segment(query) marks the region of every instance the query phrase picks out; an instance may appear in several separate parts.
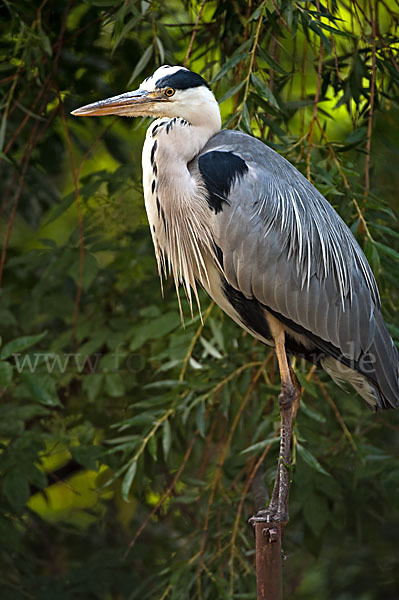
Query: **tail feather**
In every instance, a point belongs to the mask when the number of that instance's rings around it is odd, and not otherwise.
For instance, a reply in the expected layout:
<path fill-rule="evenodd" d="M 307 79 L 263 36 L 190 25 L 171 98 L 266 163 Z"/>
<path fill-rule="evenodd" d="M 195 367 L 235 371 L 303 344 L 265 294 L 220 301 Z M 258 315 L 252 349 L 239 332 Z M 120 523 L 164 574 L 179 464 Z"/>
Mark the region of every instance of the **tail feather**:
<path fill-rule="evenodd" d="M 376 325 L 374 339 L 369 352 L 374 361 L 374 371 L 375 381 L 377 388 L 381 395 L 382 405 L 378 408 L 395 408 L 399 407 L 399 358 L 397 350 L 387 330 L 384 322 L 381 313 L 375 315 Z"/>
<path fill-rule="evenodd" d="M 380 311 L 376 311 L 374 316 L 375 326 L 373 340 L 367 352 L 361 354 L 357 361 L 350 365 L 346 362 L 341 362 L 338 357 L 327 356 L 321 360 L 322 366 L 338 384 L 349 383 L 367 403 L 374 410 L 393 408 L 399 408 L 399 355 L 387 330 Z"/>
<path fill-rule="evenodd" d="M 336 384 L 346 391 L 348 391 L 346 384 L 350 384 L 363 399 L 371 409 L 375 411 L 385 407 L 378 389 L 363 375 L 357 371 L 347 366 L 330 356 L 324 358 L 320 361 L 323 368 L 330 376 Z"/>

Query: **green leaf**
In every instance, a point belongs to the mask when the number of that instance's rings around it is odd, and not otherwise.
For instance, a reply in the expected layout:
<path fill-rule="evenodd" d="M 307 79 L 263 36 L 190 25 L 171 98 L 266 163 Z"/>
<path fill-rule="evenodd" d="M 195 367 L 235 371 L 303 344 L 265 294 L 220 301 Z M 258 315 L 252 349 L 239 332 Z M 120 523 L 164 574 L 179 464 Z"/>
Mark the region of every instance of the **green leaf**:
<path fill-rule="evenodd" d="M 74 459 L 85 468 L 89 470 L 98 471 L 98 460 L 103 451 L 102 447 L 93 445 L 87 446 L 80 445 L 78 446 L 72 446 L 70 449 L 71 454 Z"/>
<path fill-rule="evenodd" d="M 380 270 L 380 257 L 377 249 L 376 244 L 372 244 L 371 261 L 371 265 L 373 270 L 375 274 L 379 272 Z"/>
<path fill-rule="evenodd" d="M 154 461 L 157 461 L 158 450 L 157 445 L 157 439 L 154 434 L 149 440 L 147 447 L 148 450 Z"/>
<path fill-rule="evenodd" d="M 136 66 L 126 86 L 129 87 L 131 84 L 146 67 L 150 60 L 152 56 L 153 51 L 153 47 L 151 43 L 147 48 L 136 65 Z"/>
<path fill-rule="evenodd" d="M 228 99 L 236 94 L 245 84 L 245 80 L 243 80 L 237 84 L 233 86 L 221 97 L 219 101 L 219 105 L 221 104 Z"/>
<path fill-rule="evenodd" d="M 170 423 L 168 418 L 167 420 L 165 420 L 163 424 L 162 437 L 162 446 L 165 459 L 166 460 L 167 460 L 169 453 L 171 445 L 171 438 L 172 436 Z"/>
<path fill-rule="evenodd" d="M 2 389 L 6 389 L 11 382 L 13 377 L 13 369 L 12 365 L 7 362 L 0 362 L 0 390 Z"/>
<path fill-rule="evenodd" d="M 251 453 L 252 454 L 258 454 L 262 451 L 263 451 L 266 446 L 270 445 L 275 444 L 280 441 L 280 436 L 271 436 L 267 438 L 266 439 L 256 443 L 241 451 L 240 454 L 244 454 L 243 455 Z"/>
<path fill-rule="evenodd" d="M 255 88 L 261 96 L 267 100 L 273 107 L 279 110 L 280 108 L 278 103 L 272 92 L 268 86 L 258 77 L 254 73 L 250 76 Z"/>
<path fill-rule="evenodd" d="M 0 127 L 0 153 L 2 153 L 4 145 L 6 131 L 7 121 L 7 111 L 5 110 L 3 114 L 3 115 Z"/>
<path fill-rule="evenodd" d="M 91 0 L 91 4 L 95 6 L 102 7 L 114 7 L 115 5 L 115 4 L 114 0 Z"/>
<path fill-rule="evenodd" d="M 41 469 L 34 464 L 31 464 L 27 476 L 30 483 L 43 491 L 48 485 L 48 479 L 46 473 Z"/>
<path fill-rule="evenodd" d="M 276 62 L 268 52 L 261 47 L 259 46 L 257 50 L 258 53 L 261 58 L 266 62 L 267 62 L 272 69 L 283 75 L 288 75 L 287 71 L 277 62 Z"/>
<path fill-rule="evenodd" d="M 140 20 L 140 18 L 136 16 L 136 17 L 132 18 L 125 24 L 120 32 L 121 33 L 116 32 L 117 34 L 115 37 L 115 41 L 112 50 L 112 55 L 114 54 L 116 50 L 120 43 L 124 40 L 131 29 L 132 29 L 137 25 Z"/>
<path fill-rule="evenodd" d="M 130 465 L 123 479 L 122 484 L 121 490 L 122 498 L 127 502 L 129 502 L 129 494 L 137 469 L 137 462 L 135 459 Z"/>
<path fill-rule="evenodd" d="M 211 83 L 213 84 L 223 77 L 231 70 L 240 62 L 248 57 L 247 51 L 252 43 L 252 40 L 248 40 L 241 45 L 233 55 L 222 67 L 217 74 L 213 79 Z"/>
<path fill-rule="evenodd" d="M 356 36 L 346 31 L 335 28 L 326 24 L 321 21 L 318 21 L 318 25 L 322 28 L 337 35 L 338 35 L 352 39 L 356 39 Z"/>
<path fill-rule="evenodd" d="M 344 144 L 351 145 L 357 144 L 362 141 L 366 139 L 367 129 L 366 127 L 361 127 L 353 131 L 345 138 L 344 143 Z"/>
<path fill-rule="evenodd" d="M 40 334 L 29 336 L 25 336 L 17 338 L 5 344 L 1 352 L 0 358 L 3 359 L 10 357 L 11 355 L 19 353 L 34 345 L 41 340 L 47 335 L 47 331 L 45 331 Z"/>
<path fill-rule="evenodd" d="M 264 0 L 251 14 L 246 23 L 247 24 L 254 20 L 257 20 L 259 17 L 262 11 L 264 10 L 266 2 Z"/>
<path fill-rule="evenodd" d="M 39 36 L 42 47 L 45 52 L 48 56 L 52 56 L 52 46 L 49 38 L 45 33 L 41 27 L 39 29 Z"/>
<path fill-rule="evenodd" d="M 311 468 L 320 473 L 327 476 L 331 477 L 330 473 L 327 472 L 320 464 L 313 454 L 304 447 L 297 441 L 297 448 L 298 454 Z"/>
<path fill-rule="evenodd" d="M 399 231 L 394 230 L 390 227 L 382 225 L 379 223 L 370 223 L 369 226 L 370 228 L 374 228 L 379 230 L 382 231 L 390 236 L 394 237 L 399 239 Z M 356 229 L 357 231 L 357 226 Z"/>
<path fill-rule="evenodd" d="M 115 373 L 105 374 L 105 389 L 108 394 L 112 397 L 117 398 L 123 396 L 125 392 L 124 382 L 120 373 Z"/>
<path fill-rule="evenodd" d="M 399 252 L 391 248 L 380 242 L 374 241 L 375 246 L 381 250 L 384 253 L 390 256 L 396 260 L 399 261 Z"/>
<path fill-rule="evenodd" d="M 330 517 L 330 514 L 326 497 L 312 491 L 307 497 L 303 507 L 304 514 L 306 522 L 313 533 L 316 537 L 320 536 Z"/>
<path fill-rule="evenodd" d="M 23 382 L 29 391 L 33 399 L 46 406 L 62 406 L 57 393 L 55 380 L 44 374 L 24 373 L 20 375 Z"/>
<path fill-rule="evenodd" d="M 97 373 L 89 374 L 84 374 L 82 388 L 87 393 L 89 401 L 92 402 L 97 398 L 101 389 L 103 382 L 103 375 Z"/>
<path fill-rule="evenodd" d="M 49 212 L 49 215 L 44 218 L 43 226 L 49 225 L 61 217 L 61 215 L 64 215 L 75 201 L 75 193 L 69 193 L 66 197 Z"/>
<path fill-rule="evenodd" d="M 149 413 L 145 412 L 125 420 L 120 423 L 113 423 L 111 426 L 112 429 L 119 428 L 124 428 L 129 425 L 144 425 L 153 423 L 159 413 L 159 410 L 158 413 L 154 412 Z"/>
<path fill-rule="evenodd" d="M 304 374 L 299 371 L 298 370 L 297 377 L 300 383 L 305 390 L 306 391 L 314 397 L 317 398 L 319 397 L 319 392 L 317 386 L 312 382 L 307 380 Z M 301 409 L 302 407 L 302 399 L 301 401 Z"/>
<path fill-rule="evenodd" d="M 248 109 L 247 103 L 245 102 L 242 107 L 242 123 L 244 127 L 244 128 L 248 134 L 251 134 L 251 122 L 250 115 Z"/>
<path fill-rule="evenodd" d="M 222 354 L 209 342 L 203 337 L 201 335 L 200 340 L 200 342 L 202 346 L 203 346 L 207 353 L 216 359 L 219 360 L 223 358 Z"/>
<path fill-rule="evenodd" d="M 320 38 L 323 42 L 326 49 L 330 55 L 332 52 L 332 46 L 330 41 L 326 36 L 321 29 L 319 25 L 319 24 L 320 23 L 313 20 L 308 23 L 310 29 L 314 31 Z"/>
<path fill-rule="evenodd" d="M 206 403 L 202 402 L 198 405 L 196 413 L 196 424 L 200 433 L 201 437 L 205 438 L 205 422 L 204 418 L 205 412 L 205 404 Z"/>
<path fill-rule="evenodd" d="M 81 285 L 83 290 L 87 291 L 94 280 L 99 270 L 99 266 L 97 260 L 93 255 L 89 253 L 85 253 L 83 260 L 83 269 L 81 273 L 81 260 L 79 255 L 68 271 L 68 274 L 72 277 L 74 281 L 77 286 Z"/>
<path fill-rule="evenodd" d="M 150 383 L 144 386 L 144 389 L 154 389 L 166 387 L 184 386 L 186 385 L 184 381 L 167 379 L 168 380 L 161 380 Z"/>
<path fill-rule="evenodd" d="M 0 322 L 2 326 L 2 327 L 14 325 L 17 325 L 17 321 L 14 316 L 9 310 L 5 309 L 0 309 Z M 3 344 L 3 339 L 2 342 Z"/>
<path fill-rule="evenodd" d="M 2 490 L 12 508 L 19 513 L 23 510 L 26 503 L 29 499 L 30 491 L 30 487 L 27 479 L 23 476 L 18 468 L 16 468 L 6 473 L 3 479 Z"/>
<path fill-rule="evenodd" d="M 324 423 L 326 422 L 326 418 L 322 415 L 311 408 L 304 402 L 303 398 L 301 398 L 300 406 L 300 410 L 304 412 L 307 416 L 320 423 Z"/>
<path fill-rule="evenodd" d="M 136 327 L 135 328 L 132 333 L 132 340 L 130 344 L 130 350 L 134 351 L 140 348 L 146 341 L 153 339 L 158 339 L 168 334 L 180 325 L 180 318 L 177 311 L 170 311 L 159 317 L 151 320 L 150 322 L 146 322 Z"/>

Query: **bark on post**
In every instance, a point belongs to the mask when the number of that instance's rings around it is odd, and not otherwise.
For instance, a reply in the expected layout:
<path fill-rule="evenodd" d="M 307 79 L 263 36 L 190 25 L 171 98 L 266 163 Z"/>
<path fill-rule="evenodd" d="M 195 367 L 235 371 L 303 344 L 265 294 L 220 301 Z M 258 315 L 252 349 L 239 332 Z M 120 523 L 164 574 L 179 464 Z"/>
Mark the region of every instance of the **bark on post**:
<path fill-rule="evenodd" d="M 263 522 L 259 521 L 254 523 L 254 527 L 256 544 L 256 566 L 257 588 L 257 600 L 282 600 L 282 554 L 281 550 L 282 528 L 282 524 L 277 522 Z"/>

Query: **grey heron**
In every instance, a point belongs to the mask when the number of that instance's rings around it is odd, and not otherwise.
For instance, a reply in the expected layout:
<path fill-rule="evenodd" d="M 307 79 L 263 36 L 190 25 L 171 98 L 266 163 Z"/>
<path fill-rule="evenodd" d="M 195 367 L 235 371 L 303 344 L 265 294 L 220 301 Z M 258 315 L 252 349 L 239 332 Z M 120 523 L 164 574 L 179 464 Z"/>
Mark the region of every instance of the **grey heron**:
<path fill-rule="evenodd" d="M 160 276 L 172 273 L 176 287 L 183 285 L 191 307 L 199 283 L 228 315 L 255 338 L 275 348 L 281 378 L 280 409 L 280 456 L 276 480 L 269 508 L 260 518 L 285 522 L 288 518 L 287 503 L 293 403 L 296 395 L 294 377 L 287 355 L 300 355 L 325 370 L 338 383 L 348 382 L 373 410 L 399 407 L 399 356 L 382 318 L 379 294 L 373 274 L 361 249 L 347 226 L 318 190 L 290 163 L 261 141 L 239 131 L 222 130 L 218 104 L 208 84 L 200 75 L 180 66 L 159 67 L 138 89 L 81 107 L 71 113 L 78 116 L 118 115 L 156 117 L 148 128 L 142 155 L 144 196 Z"/>

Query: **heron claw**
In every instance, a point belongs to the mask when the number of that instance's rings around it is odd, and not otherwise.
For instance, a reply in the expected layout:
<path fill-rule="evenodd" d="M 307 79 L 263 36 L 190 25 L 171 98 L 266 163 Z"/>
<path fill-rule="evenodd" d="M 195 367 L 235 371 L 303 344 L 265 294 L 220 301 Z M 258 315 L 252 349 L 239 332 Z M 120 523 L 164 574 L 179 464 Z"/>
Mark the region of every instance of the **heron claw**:
<path fill-rule="evenodd" d="M 248 519 L 248 523 L 254 527 L 256 523 L 273 523 L 278 522 L 285 526 L 288 522 L 288 515 L 284 512 L 279 513 L 277 512 L 273 512 L 268 509 L 264 509 L 257 512 L 257 513 Z"/>
<path fill-rule="evenodd" d="M 272 522 L 273 518 L 272 520 L 270 513 L 266 510 L 260 510 L 254 515 L 248 519 L 248 523 L 254 527 L 255 523 L 264 522 L 269 523 L 267 522 Z"/>

